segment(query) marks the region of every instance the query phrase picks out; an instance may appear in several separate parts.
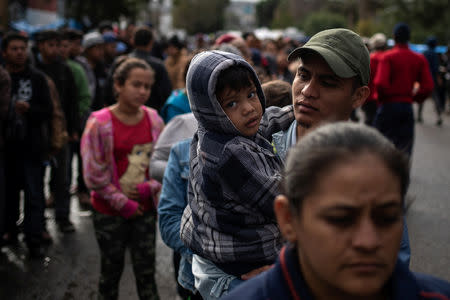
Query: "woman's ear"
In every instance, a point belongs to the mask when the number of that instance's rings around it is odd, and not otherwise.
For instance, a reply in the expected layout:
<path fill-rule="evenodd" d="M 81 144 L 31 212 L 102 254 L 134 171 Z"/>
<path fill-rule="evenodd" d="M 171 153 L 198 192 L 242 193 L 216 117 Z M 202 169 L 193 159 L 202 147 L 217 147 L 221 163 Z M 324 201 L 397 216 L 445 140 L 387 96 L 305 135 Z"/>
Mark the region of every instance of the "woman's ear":
<path fill-rule="evenodd" d="M 281 232 L 284 238 L 293 244 L 297 240 L 297 236 L 295 228 L 294 216 L 290 207 L 288 198 L 284 195 L 278 195 L 274 202 L 274 209 L 278 224 Z"/>
<path fill-rule="evenodd" d="M 367 86 L 361 86 L 354 92 L 352 97 L 353 99 L 353 109 L 355 109 L 363 105 L 370 94 L 370 88 Z"/>

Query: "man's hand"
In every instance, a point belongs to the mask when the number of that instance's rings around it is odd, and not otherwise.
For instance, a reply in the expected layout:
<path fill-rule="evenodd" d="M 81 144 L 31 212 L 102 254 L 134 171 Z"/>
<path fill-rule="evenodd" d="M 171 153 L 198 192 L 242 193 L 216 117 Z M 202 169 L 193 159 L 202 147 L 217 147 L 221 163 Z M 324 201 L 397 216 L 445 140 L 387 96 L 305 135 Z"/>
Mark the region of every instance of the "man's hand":
<path fill-rule="evenodd" d="M 28 102 L 19 100 L 15 102 L 15 107 L 16 113 L 21 114 L 22 114 L 26 113 L 29 109 L 30 108 L 30 104 Z"/>
<path fill-rule="evenodd" d="M 273 265 L 268 265 L 261 267 L 257 269 L 251 271 L 241 276 L 241 278 L 242 280 L 246 280 L 250 279 L 267 270 L 273 267 Z"/>

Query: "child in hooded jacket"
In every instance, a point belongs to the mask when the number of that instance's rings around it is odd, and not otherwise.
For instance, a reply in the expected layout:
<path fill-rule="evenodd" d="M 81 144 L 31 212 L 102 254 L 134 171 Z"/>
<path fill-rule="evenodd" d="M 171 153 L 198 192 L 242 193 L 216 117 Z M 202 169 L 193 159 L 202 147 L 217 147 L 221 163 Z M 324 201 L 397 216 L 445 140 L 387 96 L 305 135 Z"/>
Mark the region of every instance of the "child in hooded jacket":
<path fill-rule="evenodd" d="M 278 195 L 283 163 L 274 152 L 270 141 L 272 134 L 280 130 L 287 129 L 294 118 L 291 105 L 283 108 L 271 107 L 265 110 L 265 98 L 255 71 L 243 58 L 234 54 L 217 51 L 205 51 L 194 57 L 188 70 L 186 87 L 192 111 L 198 122 L 198 129 L 193 138 L 190 149 L 190 175 L 188 189 L 188 205 L 184 212 L 181 225 L 181 239 L 195 254 L 193 264 L 193 272 L 196 277 L 196 286 L 206 299 L 218 299 L 234 279 L 240 280 L 245 274 L 273 263 L 283 244 L 273 211 L 273 200 Z M 208 282 L 206 290 L 202 288 L 201 282 Z"/>

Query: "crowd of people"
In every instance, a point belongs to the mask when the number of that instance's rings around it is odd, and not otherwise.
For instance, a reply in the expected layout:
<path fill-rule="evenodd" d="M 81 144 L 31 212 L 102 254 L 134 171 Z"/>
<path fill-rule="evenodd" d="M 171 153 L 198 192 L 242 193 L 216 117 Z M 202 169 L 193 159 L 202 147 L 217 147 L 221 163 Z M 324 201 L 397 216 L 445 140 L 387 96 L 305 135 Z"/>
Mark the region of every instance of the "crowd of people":
<path fill-rule="evenodd" d="M 43 257 L 52 240 L 46 225 L 45 208 L 53 208 L 57 229 L 64 234 L 76 234 L 76 228 L 70 218 L 71 194 L 76 194 L 80 209 L 92 210 L 93 227 L 100 254 L 98 299 L 117 299 L 126 252 L 129 248 L 140 299 L 158 299 L 155 278 L 155 238 L 158 225 L 163 241 L 172 249 L 178 293 L 182 299 L 429 299 L 449 299 L 450 284 L 434 277 L 417 274 L 409 270 L 410 248 L 404 208 L 410 173 L 410 159 L 413 152 L 415 120 L 423 123 L 422 106 L 427 97 L 435 102 L 436 126 L 441 126 L 450 92 L 450 51 L 441 55 L 434 51 L 438 41 L 432 37 L 427 40 L 428 50 L 422 55 L 409 50 L 410 27 L 400 22 L 393 30 L 394 47 L 387 50 L 387 37 L 380 33 L 367 40 L 348 29 L 328 29 L 302 41 L 286 38 L 260 40 L 251 31 L 240 36 L 228 33 L 206 40 L 201 34 L 189 45 L 176 36 L 164 39 L 148 26 L 130 26 L 121 34 L 110 24 L 103 23 L 97 30 L 86 33 L 67 28 L 41 31 L 31 37 L 19 32 L 7 32 L 1 41 L 0 94 L 1 131 L 0 142 L 0 238 L 1 247 L 24 242 L 31 258 Z M 44 196 L 44 174 L 47 167 L 51 170 L 49 197 Z M 71 188 L 74 157 L 78 163 L 76 186 Z M 349 122 L 361 108 L 365 124 Z M 18 224 L 22 189 L 24 193 L 23 225 Z M 413 102 L 421 104 L 416 118 L 413 108 Z"/>

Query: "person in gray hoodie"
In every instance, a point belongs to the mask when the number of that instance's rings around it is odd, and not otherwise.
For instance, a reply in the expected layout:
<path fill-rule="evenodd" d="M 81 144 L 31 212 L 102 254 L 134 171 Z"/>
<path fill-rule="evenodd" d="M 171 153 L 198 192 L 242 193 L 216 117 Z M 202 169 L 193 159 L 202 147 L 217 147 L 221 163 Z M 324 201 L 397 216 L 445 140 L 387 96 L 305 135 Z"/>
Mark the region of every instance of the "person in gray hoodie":
<path fill-rule="evenodd" d="M 277 131 L 287 129 L 294 118 L 292 105 L 282 108 L 275 107 L 265 108 L 265 97 L 255 71 L 243 58 L 237 55 L 220 51 L 204 51 L 193 57 L 187 75 L 186 87 L 192 111 L 198 122 L 198 129 L 193 138 L 190 148 L 190 175 L 188 187 L 188 204 L 183 215 L 181 225 L 181 239 L 194 252 L 193 272 L 196 277 L 196 287 L 205 299 L 216 299 L 233 284 L 239 284 L 246 274 L 264 267 L 273 263 L 282 245 L 282 239 L 274 216 L 273 205 L 274 198 L 278 195 L 283 164 L 281 160 L 274 152 L 271 143 L 271 135 Z"/>

